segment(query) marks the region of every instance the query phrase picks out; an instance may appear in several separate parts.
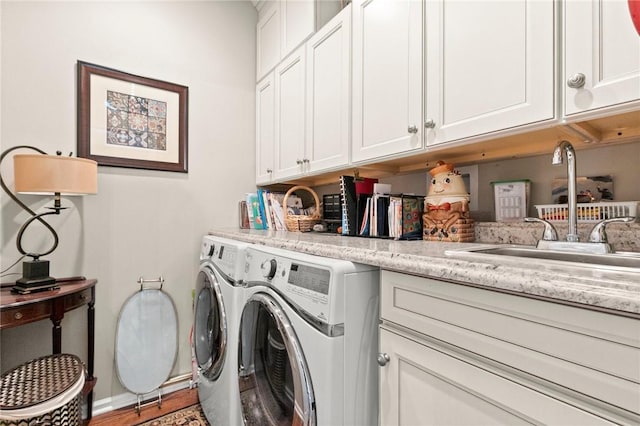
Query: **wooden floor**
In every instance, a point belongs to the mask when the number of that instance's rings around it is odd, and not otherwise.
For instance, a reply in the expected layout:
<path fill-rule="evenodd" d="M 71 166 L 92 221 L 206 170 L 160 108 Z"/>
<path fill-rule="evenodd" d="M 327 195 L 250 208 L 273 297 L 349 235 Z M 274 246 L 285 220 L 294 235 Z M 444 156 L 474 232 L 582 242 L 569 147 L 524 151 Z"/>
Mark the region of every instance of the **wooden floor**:
<path fill-rule="evenodd" d="M 89 422 L 89 426 L 107 425 L 112 426 L 125 426 L 138 424 L 172 412 L 198 403 L 198 397 L 197 388 L 181 390 L 162 396 L 162 406 L 159 410 L 157 404 L 150 405 L 142 408 L 140 415 L 139 417 L 133 406 L 120 409 L 95 417 Z"/>

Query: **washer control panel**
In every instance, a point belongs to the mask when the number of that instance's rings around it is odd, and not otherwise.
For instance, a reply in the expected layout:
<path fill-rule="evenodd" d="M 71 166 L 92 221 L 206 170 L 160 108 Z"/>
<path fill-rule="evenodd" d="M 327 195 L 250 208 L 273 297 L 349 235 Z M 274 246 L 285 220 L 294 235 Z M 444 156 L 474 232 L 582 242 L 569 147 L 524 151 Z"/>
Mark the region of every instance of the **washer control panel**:
<path fill-rule="evenodd" d="M 280 256 L 248 249 L 246 254 L 245 279 L 250 287 L 258 285 L 263 285 L 272 289 L 287 300 L 287 301 L 324 322 L 329 322 L 331 314 L 331 305 L 334 277 L 330 268 L 320 266 Z"/>

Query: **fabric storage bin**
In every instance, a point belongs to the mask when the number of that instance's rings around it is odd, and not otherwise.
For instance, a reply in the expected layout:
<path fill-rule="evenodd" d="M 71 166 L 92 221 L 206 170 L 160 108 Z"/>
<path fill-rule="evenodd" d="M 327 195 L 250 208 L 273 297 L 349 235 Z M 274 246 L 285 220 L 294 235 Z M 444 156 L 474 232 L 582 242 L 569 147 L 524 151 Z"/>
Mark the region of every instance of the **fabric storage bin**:
<path fill-rule="evenodd" d="M 1 378 L 0 405 L 0 425 L 20 426 L 25 425 L 81 425 L 82 390 L 85 382 L 85 373 L 83 364 L 77 356 L 68 354 L 56 354 L 35 359 L 6 372 Z"/>

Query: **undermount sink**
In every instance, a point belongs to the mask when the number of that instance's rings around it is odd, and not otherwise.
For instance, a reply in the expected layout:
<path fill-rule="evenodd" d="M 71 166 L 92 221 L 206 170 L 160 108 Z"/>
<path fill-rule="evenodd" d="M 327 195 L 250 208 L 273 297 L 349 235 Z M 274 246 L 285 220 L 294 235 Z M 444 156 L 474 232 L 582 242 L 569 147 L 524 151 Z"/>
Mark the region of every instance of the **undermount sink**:
<path fill-rule="evenodd" d="M 602 254 L 598 254 L 574 252 L 567 252 L 541 249 L 533 247 L 513 246 L 498 246 L 500 247 L 482 248 L 477 248 L 461 250 L 450 250 L 445 253 L 450 256 L 475 257 L 489 255 L 516 258 L 526 258 L 553 261 L 569 262 L 583 266 L 589 267 L 622 270 L 629 270 L 640 273 L 640 252 L 618 252 Z M 637 268 L 637 272 L 632 270 Z"/>

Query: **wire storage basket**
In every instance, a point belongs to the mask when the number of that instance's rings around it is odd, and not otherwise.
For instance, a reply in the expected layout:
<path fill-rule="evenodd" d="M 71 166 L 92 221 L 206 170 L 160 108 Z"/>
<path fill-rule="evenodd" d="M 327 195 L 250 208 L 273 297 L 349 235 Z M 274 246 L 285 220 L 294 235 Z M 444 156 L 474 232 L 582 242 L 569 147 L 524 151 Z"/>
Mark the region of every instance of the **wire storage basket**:
<path fill-rule="evenodd" d="M 312 189 L 306 186 L 299 185 L 291 188 L 286 192 L 283 200 L 283 204 L 285 220 L 285 224 L 288 231 L 299 232 L 310 232 L 314 225 L 319 223 L 321 219 L 320 216 L 320 202 L 317 193 Z M 290 195 L 297 190 L 304 190 L 308 192 L 313 196 L 315 204 L 315 209 L 313 215 L 290 214 L 287 202 Z"/>
<path fill-rule="evenodd" d="M 631 216 L 636 217 L 637 209 L 640 202 L 636 201 L 629 202 L 609 202 L 577 203 L 577 220 L 580 222 L 598 222 L 601 220 L 620 217 Z M 567 204 L 556 204 L 552 205 L 536 205 L 539 218 L 552 222 L 566 221 L 568 217 L 568 209 Z"/>

